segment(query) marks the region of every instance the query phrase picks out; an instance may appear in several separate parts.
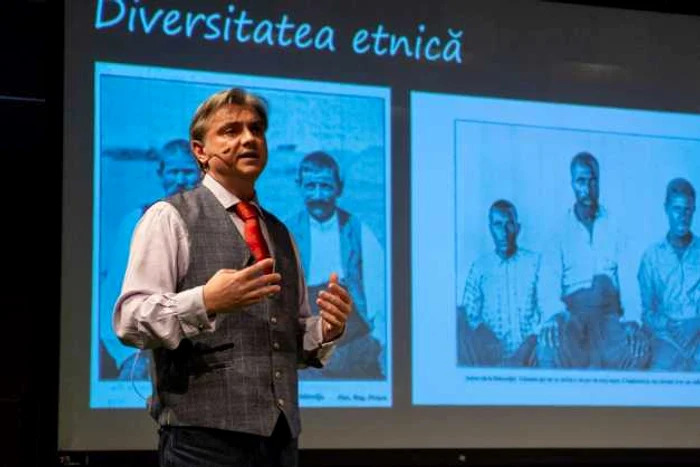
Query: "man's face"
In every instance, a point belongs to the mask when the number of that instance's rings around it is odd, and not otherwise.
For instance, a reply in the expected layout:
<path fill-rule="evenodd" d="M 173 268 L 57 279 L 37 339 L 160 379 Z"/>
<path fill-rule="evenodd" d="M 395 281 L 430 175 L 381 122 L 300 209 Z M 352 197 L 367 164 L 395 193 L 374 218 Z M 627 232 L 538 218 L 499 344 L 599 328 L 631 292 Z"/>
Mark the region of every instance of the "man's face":
<path fill-rule="evenodd" d="M 207 163 L 211 172 L 225 179 L 254 182 L 265 168 L 268 158 L 267 144 L 262 121 L 255 111 L 249 108 L 231 104 L 218 109 L 210 118 L 208 124 L 208 129 L 202 141 L 193 143 L 193 150 L 199 161 Z"/>
<path fill-rule="evenodd" d="M 301 192 L 309 214 L 318 221 L 324 221 L 330 218 L 334 213 L 337 199 L 340 194 L 340 184 L 336 177 L 335 172 L 330 168 L 309 168 L 307 169 L 302 169 L 300 183 Z"/>
<path fill-rule="evenodd" d="M 583 164 L 575 164 L 572 168 L 571 174 L 572 178 L 572 185 L 576 198 L 576 202 L 582 206 L 590 208 L 594 208 L 598 205 L 599 195 L 599 178 L 597 173 L 590 166 Z"/>
<path fill-rule="evenodd" d="M 502 258 L 506 259 L 512 256 L 517 251 L 517 237 L 519 232 L 520 226 L 517 221 L 512 210 L 505 210 L 495 209 L 490 212 L 489 219 L 489 227 L 492 238 L 494 242 L 496 253 Z"/>
<path fill-rule="evenodd" d="M 159 172 L 165 195 L 168 196 L 194 188 L 200 182 L 200 170 L 192 156 L 178 152 L 177 153 L 165 155 L 162 161 L 162 165 Z"/>
<path fill-rule="evenodd" d="M 683 237 L 690 233 L 695 209 L 695 203 L 693 199 L 687 196 L 678 194 L 670 197 L 665 206 L 666 213 L 669 221 L 669 230 L 672 235 L 679 237 Z"/>

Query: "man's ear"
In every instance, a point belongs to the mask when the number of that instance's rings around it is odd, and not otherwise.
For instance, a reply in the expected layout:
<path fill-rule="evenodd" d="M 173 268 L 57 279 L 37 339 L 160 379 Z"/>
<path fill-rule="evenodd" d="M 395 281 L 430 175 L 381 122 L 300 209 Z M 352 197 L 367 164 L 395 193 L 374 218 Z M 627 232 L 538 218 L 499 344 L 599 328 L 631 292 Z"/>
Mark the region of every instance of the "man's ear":
<path fill-rule="evenodd" d="M 164 159 L 163 161 L 163 156 L 159 154 L 156 150 L 152 149 L 150 150 L 149 150 L 147 155 L 149 159 L 157 159 L 158 161 L 158 165 L 157 172 L 158 176 L 162 178 L 164 172 L 165 164 Z"/>
<path fill-rule="evenodd" d="M 203 167 L 207 167 L 208 162 L 209 158 L 205 153 L 204 146 L 202 142 L 196 140 L 192 140 L 190 144 L 191 150 L 194 156 L 202 168 Z"/>
<path fill-rule="evenodd" d="M 342 195 L 344 187 L 344 183 L 342 180 L 338 180 L 337 196 L 339 197 Z"/>

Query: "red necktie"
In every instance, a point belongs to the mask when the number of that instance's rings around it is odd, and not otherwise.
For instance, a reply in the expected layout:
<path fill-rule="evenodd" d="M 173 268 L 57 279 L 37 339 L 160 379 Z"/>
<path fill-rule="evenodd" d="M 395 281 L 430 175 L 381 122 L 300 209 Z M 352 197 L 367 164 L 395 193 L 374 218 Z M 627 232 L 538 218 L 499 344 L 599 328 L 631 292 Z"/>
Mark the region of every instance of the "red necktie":
<path fill-rule="evenodd" d="M 262 233 L 257 209 L 251 204 L 240 200 L 234 207 L 236 213 L 245 223 L 244 231 L 245 235 L 245 239 L 256 261 L 259 261 L 270 257 L 270 254 L 267 243 Z M 271 269 L 266 271 L 267 273 L 271 272 Z"/>

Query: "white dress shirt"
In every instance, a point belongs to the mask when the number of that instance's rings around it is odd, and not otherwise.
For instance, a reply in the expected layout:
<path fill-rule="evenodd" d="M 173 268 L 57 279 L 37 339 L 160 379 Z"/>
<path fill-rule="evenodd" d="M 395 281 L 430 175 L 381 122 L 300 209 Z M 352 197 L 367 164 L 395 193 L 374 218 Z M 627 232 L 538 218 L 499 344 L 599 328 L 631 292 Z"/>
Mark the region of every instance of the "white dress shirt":
<path fill-rule="evenodd" d="M 310 245 L 322 245 L 324 248 L 310 248 L 311 252 L 307 275 L 307 283 L 313 285 L 324 284 L 328 279 L 330 272 L 336 271 L 341 279 L 345 279 L 346 273 L 343 267 L 339 230 L 340 230 L 337 213 L 335 211 L 331 218 L 324 222 L 320 222 L 309 215 Z"/>
<path fill-rule="evenodd" d="M 149 208 L 137 225 L 132 240 L 127 268 L 120 296 L 115 305 L 113 316 L 113 328 L 124 344 L 143 349 L 161 347 L 176 349 L 182 339 L 193 337 L 204 332 L 216 331 L 217 317 L 207 315 L 203 299 L 203 285 L 175 293 L 177 283 L 186 275 L 189 264 L 189 245 L 187 228 L 178 211 L 170 203 L 159 201 Z M 318 358 L 323 362 L 328 358 L 333 347 L 332 342 L 323 344 L 322 318 L 311 316 L 303 273 L 296 246 L 292 238 L 292 242 L 299 269 L 299 320 L 305 331 L 303 348 L 308 351 L 319 350 Z M 241 201 L 210 176 L 206 175 L 201 184 L 211 191 L 224 208 L 228 208 Z M 244 221 L 231 211 L 231 218 L 239 232 L 244 236 Z M 274 258 L 274 246 L 270 241 L 263 217 L 260 225 Z M 254 199 L 255 206 L 260 209 Z"/>
<path fill-rule="evenodd" d="M 604 275 L 609 277 L 614 287 L 619 291 L 618 260 L 620 252 L 621 238 L 619 230 L 611 220 L 605 208 L 600 206 L 593 224 L 592 233 L 578 220 L 573 208 L 569 209 L 563 220 L 561 230 L 553 240 L 549 243 L 549 247 L 543 256 L 541 294 L 542 298 L 541 307 L 544 320 L 565 309 L 562 298 L 582 289 L 591 288 L 595 275 Z"/>

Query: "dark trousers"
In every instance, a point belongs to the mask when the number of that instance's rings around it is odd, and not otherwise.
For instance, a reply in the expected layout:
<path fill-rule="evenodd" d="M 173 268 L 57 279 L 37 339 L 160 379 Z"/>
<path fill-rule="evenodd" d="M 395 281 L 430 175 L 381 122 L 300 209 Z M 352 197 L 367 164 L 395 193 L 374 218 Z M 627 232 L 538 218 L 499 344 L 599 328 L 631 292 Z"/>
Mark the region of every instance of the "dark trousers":
<path fill-rule="evenodd" d="M 559 334 L 559 347 L 546 346 L 543 339 L 539 340 L 537 355 L 539 366 L 547 368 L 582 368 L 639 370 L 647 367 L 650 356 L 648 351 L 640 356 L 635 356 L 628 340 L 628 335 L 636 332 L 637 327 L 634 323 L 621 321 L 619 295 L 608 276 L 595 276 L 591 288 L 578 290 L 564 299 L 568 311 L 557 314 L 550 319 L 556 320 Z M 647 340 L 646 334 L 639 332 L 636 337 Z"/>
<path fill-rule="evenodd" d="M 502 343 L 491 329 L 483 325 L 473 329 L 465 322 L 464 313 L 460 310 L 458 317 L 457 329 L 458 337 L 457 347 L 458 351 L 458 365 L 463 366 L 500 367 L 530 367 L 535 365 L 535 351 L 537 339 L 535 335 L 531 335 L 526 338 L 516 351 L 511 354 L 506 354 Z"/>
<path fill-rule="evenodd" d="M 298 443 L 296 438 L 292 438 L 285 417 L 280 415 L 272 436 L 265 437 L 243 433 L 206 428 L 173 426 L 164 426 L 160 428 L 159 451 L 159 466 L 164 467 L 225 467 L 298 467 Z"/>
<path fill-rule="evenodd" d="M 676 371 L 683 371 L 700 372 L 700 344 L 696 344 L 693 350 L 684 349 L 669 339 L 657 338 L 652 339 L 652 359 L 650 367 L 653 370 Z"/>

